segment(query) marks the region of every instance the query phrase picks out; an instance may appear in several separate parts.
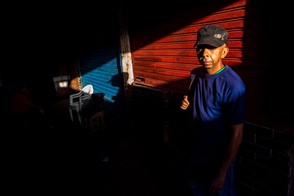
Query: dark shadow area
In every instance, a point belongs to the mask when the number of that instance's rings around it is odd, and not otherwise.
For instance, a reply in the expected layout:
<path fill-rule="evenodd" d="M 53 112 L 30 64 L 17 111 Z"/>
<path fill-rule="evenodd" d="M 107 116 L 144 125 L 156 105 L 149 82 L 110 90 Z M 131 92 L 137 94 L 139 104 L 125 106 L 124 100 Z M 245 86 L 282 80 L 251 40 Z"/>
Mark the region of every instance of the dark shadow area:
<path fill-rule="evenodd" d="M 14 194 L 25 193 L 34 195 L 63 193 L 64 194 L 108 195 L 111 190 L 110 186 L 109 165 L 107 158 L 110 149 L 109 140 L 106 130 L 97 130 L 93 135 L 87 127 L 71 121 L 68 111 L 68 98 L 58 99 L 45 109 L 43 114 L 35 113 L 19 114 L 18 116 L 10 114 L 4 116 L 2 135 L 4 150 L 3 163 L 5 183 L 5 188 Z"/>

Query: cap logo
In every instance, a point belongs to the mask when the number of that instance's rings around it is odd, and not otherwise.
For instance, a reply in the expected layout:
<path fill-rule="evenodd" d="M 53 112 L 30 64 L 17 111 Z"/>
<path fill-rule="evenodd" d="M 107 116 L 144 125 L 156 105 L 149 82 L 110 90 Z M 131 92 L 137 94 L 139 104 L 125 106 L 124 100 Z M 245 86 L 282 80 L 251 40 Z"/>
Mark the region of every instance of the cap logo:
<path fill-rule="evenodd" d="M 212 37 L 219 39 L 223 38 L 222 37 L 222 35 L 220 34 L 214 34 L 214 36 Z"/>

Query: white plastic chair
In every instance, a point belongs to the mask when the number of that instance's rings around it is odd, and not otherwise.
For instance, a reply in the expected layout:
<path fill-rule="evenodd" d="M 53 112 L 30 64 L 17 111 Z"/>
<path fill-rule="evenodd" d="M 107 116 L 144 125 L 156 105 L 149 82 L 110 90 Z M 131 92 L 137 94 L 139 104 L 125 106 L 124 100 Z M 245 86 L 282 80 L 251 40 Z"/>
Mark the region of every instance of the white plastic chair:
<path fill-rule="evenodd" d="M 73 111 L 77 112 L 76 113 L 80 124 L 82 124 L 81 110 L 83 105 L 86 100 L 90 99 L 93 93 L 94 93 L 94 89 L 92 85 L 90 84 L 82 88 L 83 89 L 79 92 L 74 94 L 71 94 L 69 97 L 69 109 L 70 117 L 72 121 L 73 122 L 74 122 Z"/>

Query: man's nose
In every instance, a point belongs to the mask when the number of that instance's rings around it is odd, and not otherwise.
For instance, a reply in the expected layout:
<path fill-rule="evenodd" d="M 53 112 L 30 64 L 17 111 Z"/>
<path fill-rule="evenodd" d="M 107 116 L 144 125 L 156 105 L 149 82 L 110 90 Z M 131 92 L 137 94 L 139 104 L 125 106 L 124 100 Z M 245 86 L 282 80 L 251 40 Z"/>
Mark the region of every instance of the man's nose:
<path fill-rule="evenodd" d="M 203 51 L 203 56 L 205 57 L 209 57 L 210 55 L 210 50 L 206 48 L 204 48 Z"/>

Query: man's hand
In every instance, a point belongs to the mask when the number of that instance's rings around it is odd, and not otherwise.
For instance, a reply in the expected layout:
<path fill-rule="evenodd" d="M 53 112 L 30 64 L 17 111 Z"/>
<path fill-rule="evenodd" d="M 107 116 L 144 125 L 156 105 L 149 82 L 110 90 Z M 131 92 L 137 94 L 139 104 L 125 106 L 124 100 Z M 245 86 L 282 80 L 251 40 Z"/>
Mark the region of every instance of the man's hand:
<path fill-rule="evenodd" d="M 186 110 L 190 104 L 189 99 L 188 101 L 188 96 L 186 95 L 184 95 L 181 106 L 179 107 L 183 110 Z"/>

